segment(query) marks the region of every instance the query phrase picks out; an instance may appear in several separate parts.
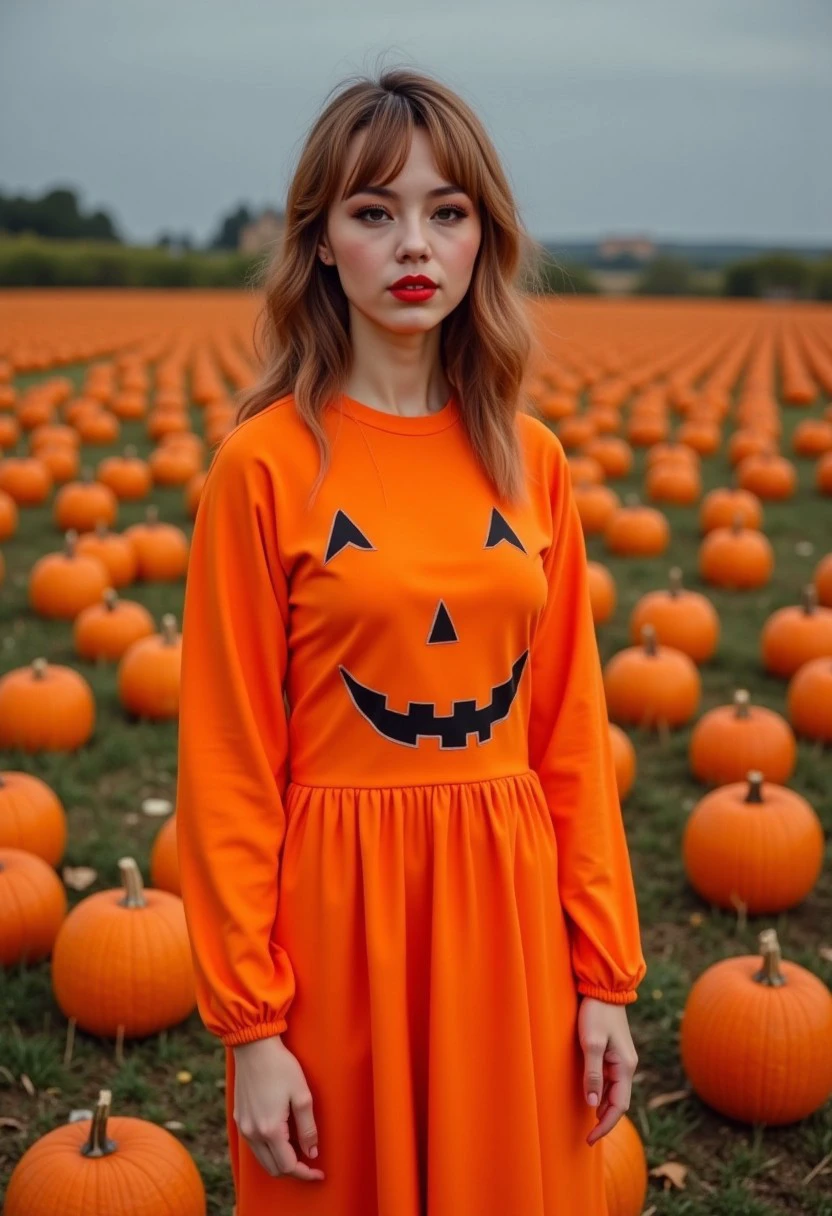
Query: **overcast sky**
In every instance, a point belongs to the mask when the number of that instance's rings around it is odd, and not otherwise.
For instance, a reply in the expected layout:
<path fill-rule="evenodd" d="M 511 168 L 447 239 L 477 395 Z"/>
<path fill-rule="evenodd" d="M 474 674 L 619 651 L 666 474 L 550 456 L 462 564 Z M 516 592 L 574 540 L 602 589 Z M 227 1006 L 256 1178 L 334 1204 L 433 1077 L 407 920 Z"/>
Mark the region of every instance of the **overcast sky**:
<path fill-rule="evenodd" d="M 0 0 L 0 191 L 30 193 L 65 184 L 77 187 L 85 209 L 104 207 L 129 240 L 153 242 L 163 228 L 189 232 L 200 244 L 214 231 L 219 217 L 240 202 L 281 205 L 303 138 L 330 89 L 346 75 L 402 62 L 439 76 L 475 107 L 492 135 L 516 192 L 522 219 L 543 240 L 641 232 L 662 239 L 721 238 L 832 244 L 832 0 L 392 0 L 69 0 Z"/>

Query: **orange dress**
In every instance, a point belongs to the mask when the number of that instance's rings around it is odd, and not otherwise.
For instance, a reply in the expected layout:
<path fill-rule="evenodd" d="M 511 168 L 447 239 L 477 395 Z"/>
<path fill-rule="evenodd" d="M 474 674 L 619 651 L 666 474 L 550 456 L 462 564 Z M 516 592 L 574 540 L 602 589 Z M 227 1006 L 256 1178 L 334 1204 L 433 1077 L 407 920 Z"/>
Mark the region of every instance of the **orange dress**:
<path fill-rule="evenodd" d="M 585 1144 L 598 1119 L 583 1097 L 583 1056 L 575 1030 L 579 993 L 628 1004 L 646 972 L 589 599 L 584 542 L 563 449 L 548 426 L 518 414 L 529 492 L 525 505 L 499 503 L 474 457 L 455 395 L 436 414 L 396 417 L 342 395 L 324 410 L 333 461 L 315 501 L 306 501 L 318 470 L 318 446 L 287 396 L 238 426 L 222 441 L 209 470 L 194 526 L 183 617 L 177 832 L 182 892 L 194 959 L 200 1017 L 227 1048 L 226 1116 L 239 1216 L 605 1216 L 603 1142 Z M 310 1088 L 318 1133 L 321 1182 L 271 1176 L 262 1168 L 233 1121 L 234 1045 L 277 1033 L 298 1058 Z"/>

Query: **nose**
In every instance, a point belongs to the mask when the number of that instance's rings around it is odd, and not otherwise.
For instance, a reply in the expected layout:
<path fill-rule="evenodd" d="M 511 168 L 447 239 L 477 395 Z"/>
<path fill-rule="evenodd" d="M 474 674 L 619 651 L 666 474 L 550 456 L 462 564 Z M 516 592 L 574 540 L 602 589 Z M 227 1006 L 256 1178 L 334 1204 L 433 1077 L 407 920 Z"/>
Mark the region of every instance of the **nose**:
<path fill-rule="evenodd" d="M 396 254 L 398 260 L 429 260 L 431 256 L 431 251 L 419 216 L 403 220 L 404 225 Z"/>

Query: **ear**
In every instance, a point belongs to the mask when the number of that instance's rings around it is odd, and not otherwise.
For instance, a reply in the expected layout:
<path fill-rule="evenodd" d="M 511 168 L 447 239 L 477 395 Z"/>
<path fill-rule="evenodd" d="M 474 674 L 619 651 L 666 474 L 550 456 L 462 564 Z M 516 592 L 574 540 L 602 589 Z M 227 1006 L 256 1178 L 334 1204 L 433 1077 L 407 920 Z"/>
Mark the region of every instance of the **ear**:
<path fill-rule="evenodd" d="M 328 245 L 325 239 L 322 239 L 318 245 L 318 256 L 322 262 L 328 265 L 334 264 Z"/>

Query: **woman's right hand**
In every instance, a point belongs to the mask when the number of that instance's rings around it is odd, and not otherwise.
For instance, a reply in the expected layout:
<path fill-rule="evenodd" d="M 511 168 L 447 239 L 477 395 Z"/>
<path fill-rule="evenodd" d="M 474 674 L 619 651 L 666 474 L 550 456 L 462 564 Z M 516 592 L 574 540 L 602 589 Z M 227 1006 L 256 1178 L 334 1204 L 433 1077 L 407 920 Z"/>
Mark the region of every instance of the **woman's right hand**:
<path fill-rule="evenodd" d="M 234 1047 L 235 1073 L 234 1116 L 238 1129 L 265 1170 L 272 1176 L 287 1175 L 310 1181 L 324 1179 L 323 1171 L 310 1167 L 298 1158 L 289 1138 L 288 1118 L 290 1106 L 294 1115 L 297 1138 L 303 1152 L 310 1156 L 317 1156 L 317 1129 L 313 1118 L 312 1096 L 298 1060 L 281 1041 L 279 1034 Z"/>

